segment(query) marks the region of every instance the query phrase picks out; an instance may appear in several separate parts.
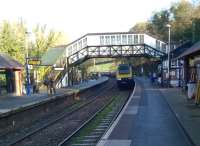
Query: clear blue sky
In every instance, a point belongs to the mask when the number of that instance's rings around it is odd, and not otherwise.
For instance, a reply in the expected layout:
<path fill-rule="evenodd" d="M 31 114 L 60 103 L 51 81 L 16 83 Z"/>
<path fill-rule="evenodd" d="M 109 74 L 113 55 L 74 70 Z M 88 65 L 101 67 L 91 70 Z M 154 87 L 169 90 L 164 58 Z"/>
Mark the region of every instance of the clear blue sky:
<path fill-rule="evenodd" d="M 36 24 L 47 24 L 48 27 L 56 30 L 65 32 L 71 41 L 87 33 L 98 32 L 103 32 L 128 31 L 135 23 L 149 19 L 153 11 L 158 11 L 165 8 L 169 8 L 172 2 L 176 2 L 179 0 L 1 0 L 0 11 L 0 21 L 3 20 L 15 21 L 20 18 L 23 18 L 30 27 L 34 26 Z"/>

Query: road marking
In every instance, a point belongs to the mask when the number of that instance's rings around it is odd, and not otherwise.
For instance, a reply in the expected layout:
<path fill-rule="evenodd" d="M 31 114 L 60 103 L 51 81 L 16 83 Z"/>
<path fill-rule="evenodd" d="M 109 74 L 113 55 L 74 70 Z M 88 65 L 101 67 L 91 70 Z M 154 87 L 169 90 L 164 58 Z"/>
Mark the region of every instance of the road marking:
<path fill-rule="evenodd" d="M 140 106 L 129 106 L 126 110 L 124 114 L 127 115 L 136 115 L 138 112 L 138 107 Z"/>
<path fill-rule="evenodd" d="M 142 97 L 140 96 L 133 96 L 134 99 L 140 99 Z"/>
<path fill-rule="evenodd" d="M 130 146 L 131 144 L 131 140 L 100 140 L 99 144 L 96 146 Z"/>

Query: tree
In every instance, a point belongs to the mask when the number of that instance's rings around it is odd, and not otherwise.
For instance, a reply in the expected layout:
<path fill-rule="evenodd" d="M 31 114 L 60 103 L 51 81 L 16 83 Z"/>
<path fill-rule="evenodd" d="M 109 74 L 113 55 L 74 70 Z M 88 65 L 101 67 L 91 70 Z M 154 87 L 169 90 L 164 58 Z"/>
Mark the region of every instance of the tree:
<path fill-rule="evenodd" d="M 149 28 L 148 28 L 150 32 L 151 34 L 152 32 L 152 34 L 157 36 L 163 40 L 167 40 L 167 35 L 166 26 L 169 22 L 169 20 L 170 12 L 167 10 L 163 10 L 159 12 L 155 12 L 150 21 Z"/>
<path fill-rule="evenodd" d="M 141 23 L 136 23 L 136 25 L 129 30 L 130 32 L 143 33 L 148 32 L 147 26 L 148 28 L 148 23 L 146 22 L 139 22 Z"/>
<path fill-rule="evenodd" d="M 191 3 L 187 1 L 183 0 L 182 1 L 171 6 L 170 10 L 173 15 L 172 28 L 173 35 L 172 39 L 176 41 L 179 41 L 192 40 L 192 22 L 194 14 L 194 9 Z"/>
<path fill-rule="evenodd" d="M 3 21 L 0 31 L 0 52 L 2 52 L 8 54 L 14 58 L 18 60 L 20 61 L 18 62 L 24 63 L 24 59 L 25 43 L 25 35 L 26 29 L 23 21 L 21 21 L 17 23 L 13 23 L 13 24 L 7 21 Z"/>
<path fill-rule="evenodd" d="M 31 52 L 32 56 L 34 56 L 41 57 L 44 53 L 45 51 L 46 53 L 47 49 L 56 45 L 59 43 L 60 43 L 60 39 L 62 39 L 62 34 L 61 32 L 57 32 L 51 29 L 52 30 L 48 30 L 46 25 L 43 26 L 37 25 L 33 30 L 35 37 L 35 42 L 31 44 L 30 43 L 32 50 L 32 54 Z"/>
<path fill-rule="evenodd" d="M 182 0 L 181 2 L 175 3 L 171 5 L 170 9 L 162 10 L 154 13 L 150 19 L 151 20 L 141 23 L 137 23 L 131 30 L 141 31 L 140 30 L 151 33 L 152 35 L 156 35 L 158 37 L 162 40 L 167 41 L 168 36 L 168 32 L 166 26 L 166 24 L 171 24 L 171 37 L 173 42 L 180 42 L 188 40 L 192 40 L 194 34 L 198 35 L 197 31 L 200 29 L 197 29 L 199 24 L 196 18 L 200 18 L 200 5 L 193 6 L 191 3 L 185 0 Z"/>

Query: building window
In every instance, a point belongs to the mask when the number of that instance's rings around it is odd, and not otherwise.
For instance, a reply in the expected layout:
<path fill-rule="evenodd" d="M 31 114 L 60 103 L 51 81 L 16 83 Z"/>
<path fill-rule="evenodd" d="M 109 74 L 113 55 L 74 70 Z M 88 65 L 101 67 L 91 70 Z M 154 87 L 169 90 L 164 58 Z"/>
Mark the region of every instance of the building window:
<path fill-rule="evenodd" d="M 122 44 L 127 44 L 127 35 L 122 35 Z"/>
<path fill-rule="evenodd" d="M 68 54 L 69 56 L 72 55 L 72 47 L 71 45 L 68 49 Z"/>
<path fill-rule="evenodd" d="M 79 41 L 78 46 L 79 46 L 79 50 L 82 49 L 82 41 Z"/>
<path fill-rule="evenodd" d="M 111 36 L 111 44 L 114 45 L 116 44 L 115 37 L 116 36 Z"/>
<path fill-rule="evenodd" d="M 128 35 L 128 44 L 133 44 L 133 36 L 132 35 Z"/>
<path fill-rule="evenodd" d="M 138 44 L 138 35 L 134 35 L 134 44 Z"/>
<path fill-rule="evenodd" d="M 104 36 L 100 36 L 100 45 L 104 45 Z"/>
<path fill-rule="evenodd" d="M 144 35 L 140 35 L 139 38 L 140 36 L 140 44 L 143 44 L 144 42 Z"/>
<path fill-rule="evenodd" d="M 156 40 L 156 49 L 160 50 L 160 41 Z"/>
<path fill-rule="evenodd" d="M 106 45 L 110 45 L 110 36 L 105 36 L 106 42 L 105 43 Z"/>
<path fill-rule="evenodd" d="M 77 44 L 74 44 L 73 47 L 73 52 L 76 52 L 77 50 Z"/>
<path fill-rule="evenodd" d="M 171 61 L 171 66 L 175 66 L 173 67 L 177 66 L 177 62 L 175 61 Z"/>
<path fill-rule="evenodd" d="M 121 35 L 117 35 L 117 44 L 120 45 L 121 43 Z"/>
<path fill-rule="evenodd" d="M 166 53 L 167 53 L 166 44 L 162 43 L 162 51 Z"/>

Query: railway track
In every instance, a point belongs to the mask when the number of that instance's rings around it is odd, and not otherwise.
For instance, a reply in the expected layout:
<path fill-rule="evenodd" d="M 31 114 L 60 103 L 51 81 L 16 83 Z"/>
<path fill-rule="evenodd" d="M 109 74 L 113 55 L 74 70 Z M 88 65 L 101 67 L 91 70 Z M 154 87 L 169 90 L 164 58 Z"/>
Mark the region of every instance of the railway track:
<path fill-rule="evenodd" d="M 9 144 L 7 145 L 35 145 L 54 145 L 54 143 L 56 143 L 55 137 L 56 133 L 53 132 L 57 131 L 58 130 L 52 131 L 52 129 L 60 129 L 57 127 L 62 127 L 64 124 L 64 128 L 67 129 L 68 129 L 66 134 L 68 135 L 74 131 L 78 126 L 82 124 L 82 121 L 87 121 L 85 120 L 93 114 L 95 113 L 91 112 L 90 114 L 90 109 L 93 108 L 95 112 L 97 110 L 103 105 L 107 102 L 110 97 L 111 96 L 107 94 L 111 91 L 116 92 L 113 90 L 117 90 L 112 86 L 108 86 L 110 87 L 106 89 L 105 88 L 101 88 L 103 89 L 99 95 L 94 97 L 94 96 L 89 98 L 91 99 L 81 104 L 69 112 L 62 115 L 40 127 L 28 133 L 22 137 L 16 140 Z M 80 119 L 72 119 L 77 116 L 80 115 Z M 46 140 L 41 140 L 45 143 L 41 143 L 40 140 L 38 140 L 38 135 L 39 137 L 39 139 L 45 139 Z M 81 111 L 87 111 L 88 114 L 85 113 L 81 113 Z M 53 143 L 50 141 L 52 141 L 50 137 L 54 137 Z M 50 133 L 55 133 L 52 135 Z M 103 96 L 105 96 L 106 95 L 105 99 Z M 68 123 L 67 125 L 64 123 Z M 49 136 L 49 134 L 51 135 L 52 136 Z M 88 116 L 83 116 L 86 115 Z M 102 95 L 102 99 L 101 97 Z"/>
<path fill-rule="evenodd" d="M 58 146 L 66 146 L 70 145 L 75 146 L 95 146 L 104 133 L 106 132 L 109 127 L 116 118 L 122 109 L 128 99 L 128 98 L 130 95 L 131 94 L 126 94 L 128 95 L 124 97 L 124 93 L 123 94 L 119 94 L 118 97 L 114 97 L 105 105 L 99 110 L 89 119 L 84 123 L 75 131 L 69 136 L 59 143 Z M 124 98 L 122 98 L 118 101 L 117 102 L 117 98 L 120 98 L 121 95 Z M 92 126 L 92 130 L 91 128 Z"/>
<path fill-rule="evenodd" d="M 48 127 L 48 124 L 52 123 L 60 118 L 61 118 L 67 114 L 68 114 L 79 107 L 82 106 L 90 101 L 96 96 L 97 96 L 99 92 L 106 90 L 106 88 L 110 87 L 110 86 L 112 83 L 112 81 L 111 81 L 106 82 L 106 83 L 96 87 L 90 88 L 94 91 L 92 93 L 88 90 L 85 91 L 80 93 L 79 95 L 80 97 L 80 101 L 76 102 L 72 102 L 72 104 L 67 104 L 63 108 L 62 104 L 61 106 L 62 107 L 57 109 L 58 106 L 56 104 L 55 110 L 56 108 L 55 112 L 51 112 L 50 114 L 40 118 L 38 120 L 31 124 L 25 125 L 22 126 L 24 127 L 21 127 L 15 130 L 13 130 L 9 132 L 5 132 L 0 135 L 0 145 L 5 145 L 3 146 L 12 145 L 21 139 L 23 139 L 29 136 L 30 136 L 40 130 L 46 128 L 44 127 Z M 28 117 L 23 117 L 26 118 Z M 68 99 L 67 101 L 69 101 Z M 70 98 L 71 100 L 71 97 Z"/>

